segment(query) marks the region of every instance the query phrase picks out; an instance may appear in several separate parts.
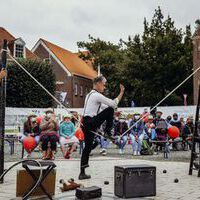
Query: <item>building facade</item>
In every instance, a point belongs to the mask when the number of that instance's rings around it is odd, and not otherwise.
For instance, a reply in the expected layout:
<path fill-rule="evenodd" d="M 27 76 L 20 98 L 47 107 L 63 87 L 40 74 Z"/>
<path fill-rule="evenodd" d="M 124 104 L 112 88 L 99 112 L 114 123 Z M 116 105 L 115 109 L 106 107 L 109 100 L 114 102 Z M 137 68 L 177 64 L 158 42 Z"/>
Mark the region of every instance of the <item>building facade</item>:
<path fill-rule="evenodd" d="M 63 103 L 66 107 L 80 108 L 84 106 L 84 102 L 86 94 L 92 89 L 92 79 L 97 76 L 97 73 L 81 59 L 80 60 L 79 56 L 69 51 L 50 42 L 43 39 L 39 39 L 39 40 L 36 44 L 32 50 L 34 54 L 35 54 L 41 59 L 52 64 L 53 70 L 56 76 L 56 90 L 57 96 Z"/>

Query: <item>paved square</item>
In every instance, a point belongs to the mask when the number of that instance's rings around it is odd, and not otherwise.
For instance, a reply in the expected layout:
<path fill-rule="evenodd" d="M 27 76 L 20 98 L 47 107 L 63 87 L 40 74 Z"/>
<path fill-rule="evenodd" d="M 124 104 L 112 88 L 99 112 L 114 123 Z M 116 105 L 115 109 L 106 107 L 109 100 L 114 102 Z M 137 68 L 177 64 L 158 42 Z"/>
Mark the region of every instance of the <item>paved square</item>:
<path fill-rule="evenodd" d="M 189 163 L 177 162 L 166 162 L 150 161 L 135 159 L 123 159 L 108 157 L 91 157 L 90 167 L 85 171 L 93 177 L 89 180 L 79 181 L 77 179 L 79 172 L 80 159 L 67 160 L 63 160 L 55 161 L 57 167 L 56 188 L 56 192 L 55 199 L 75 199 L 75 191 L 62 193 L 59 188 L 60 186 L 59 181 L 61 178 L 67 180 L 72 177 L 76 180 L 75 181 L 83 183 L 85 187 L 94 185 L 102 187 L 103 196 L 102 199 L 118 199 L 120 198 L 114 197 L 114 166 L 119 165 L 127 165 L 146 164 L 156 166 L 157 170 L 157 193 L 156 197 L 140 198 L 134 198 L 137 199 L 146 199 L 173 200 L 177 199 L 184 200 L 195 200 L 200 199 L 200 178 L 198 178 L 196 171 L 191 177 L 188 174 Z M 3 200 L 8 199 L 12 199 L 15 197 L 16 179 L 16 171 L 14 168 L 5 178 L 5 183 L 0 185 L 0 199 Z M 104 185 L 104 180 L 109 181 L 109 185 Z M 179 179 L 179 183 L 174 183 L 175 178 Z M 7 167 L 13 164 L 8 162 L 6 165 Z M 162 173 L 165 168 L 167 172 L 166 174 Z"/>

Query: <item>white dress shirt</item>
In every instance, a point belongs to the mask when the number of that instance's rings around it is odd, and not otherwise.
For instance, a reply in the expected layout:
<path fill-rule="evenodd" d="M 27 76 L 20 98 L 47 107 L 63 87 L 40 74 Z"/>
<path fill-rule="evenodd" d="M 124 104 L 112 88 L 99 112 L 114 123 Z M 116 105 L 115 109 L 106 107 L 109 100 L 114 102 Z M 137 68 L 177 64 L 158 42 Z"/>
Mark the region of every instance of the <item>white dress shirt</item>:
<path fill-rule="evenodd" d="M 106 97 L 102 94 L 93 89 L 90 93 L 86 95 L 84 108 L 83 115 L 84 116 L 88 116 L 92 117 L 96 116 L 99 112 L 101 109 L 101 111 L 107 107 L 117 108 L 117 106 L 119 102 L 118 98 L 116 98 L 113 100 Z"/>

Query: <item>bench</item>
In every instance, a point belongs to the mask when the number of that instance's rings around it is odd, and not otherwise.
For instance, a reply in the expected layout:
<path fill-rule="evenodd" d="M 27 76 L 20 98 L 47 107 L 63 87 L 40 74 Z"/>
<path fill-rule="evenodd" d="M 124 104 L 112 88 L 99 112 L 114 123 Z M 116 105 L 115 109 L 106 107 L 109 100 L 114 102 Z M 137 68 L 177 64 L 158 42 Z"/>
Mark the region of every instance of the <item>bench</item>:
<path fill-rule="evenodd" d="M 17 135 L 15 134 L 6 134 L 4 138 L 4 141 L 8 142 L 8 143 L 10 147 L 10 155 L 13 155 L 14 153 L 14 149 L 15 141 L 17 141 Z"/>

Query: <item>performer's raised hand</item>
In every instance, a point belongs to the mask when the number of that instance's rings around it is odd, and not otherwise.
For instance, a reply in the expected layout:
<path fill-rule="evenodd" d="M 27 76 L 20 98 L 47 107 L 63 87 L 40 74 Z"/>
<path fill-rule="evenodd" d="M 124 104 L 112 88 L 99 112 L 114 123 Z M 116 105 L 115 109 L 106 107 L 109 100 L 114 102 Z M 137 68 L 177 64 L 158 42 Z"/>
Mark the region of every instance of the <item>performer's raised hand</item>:
<path fill-rule="evenodd" d="M 123 92 L 125 91 L 125 89 L 124 85 L 120 84 L 120 91 Z"/>

